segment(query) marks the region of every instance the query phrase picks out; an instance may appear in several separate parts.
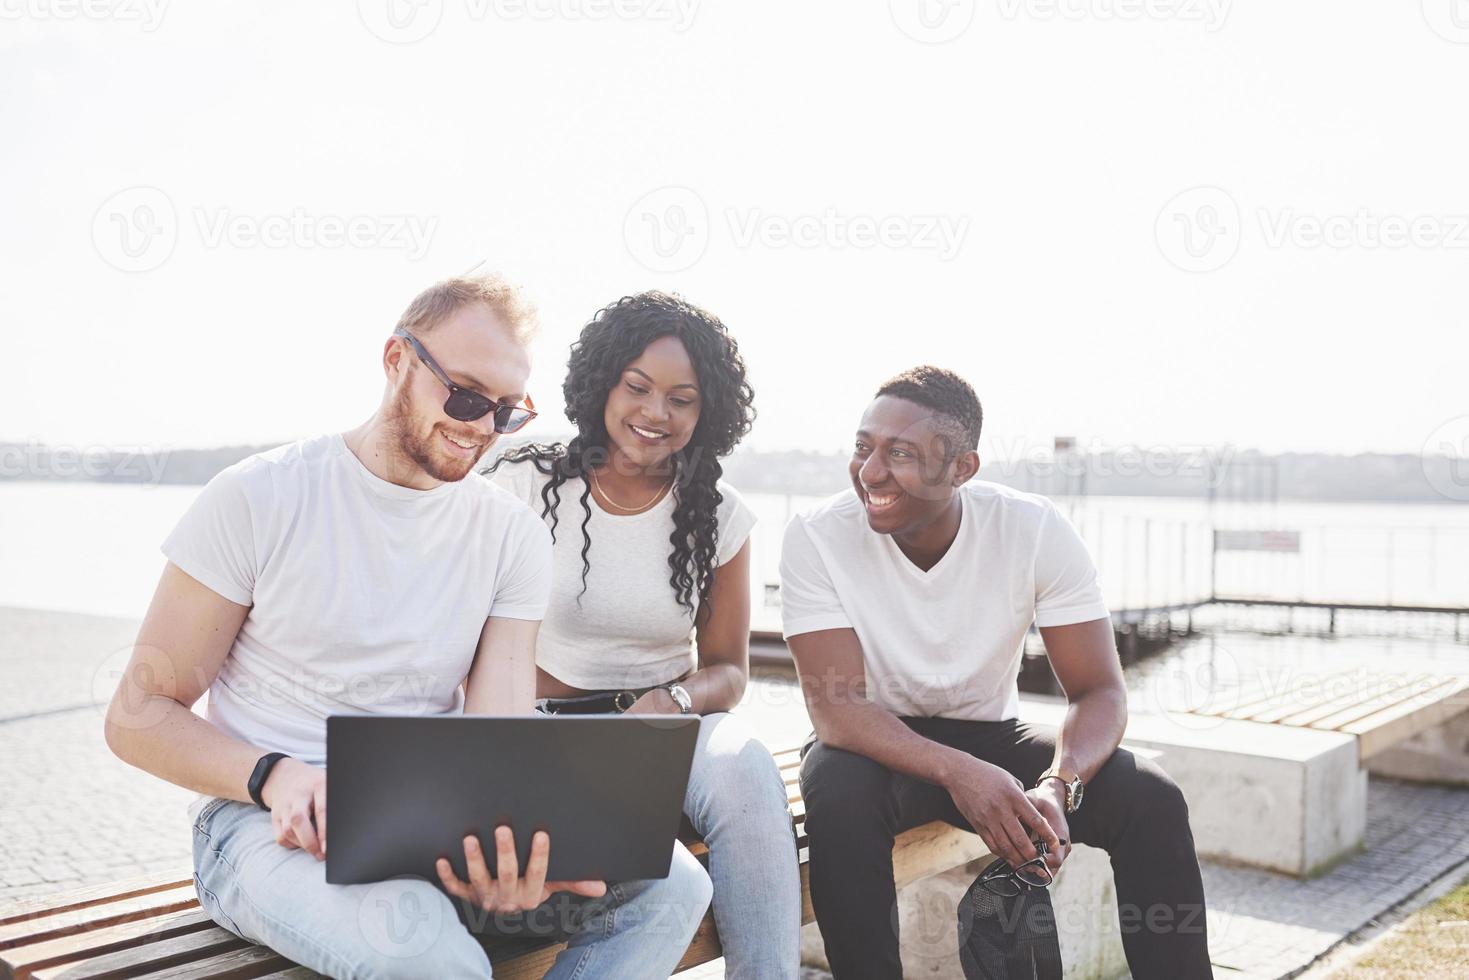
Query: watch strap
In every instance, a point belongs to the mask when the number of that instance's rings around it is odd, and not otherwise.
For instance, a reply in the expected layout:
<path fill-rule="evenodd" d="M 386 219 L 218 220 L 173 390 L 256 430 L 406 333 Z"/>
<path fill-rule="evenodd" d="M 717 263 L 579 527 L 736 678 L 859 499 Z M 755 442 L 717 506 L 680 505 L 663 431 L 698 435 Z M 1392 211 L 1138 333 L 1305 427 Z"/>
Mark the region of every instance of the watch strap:
<path fill-rule="evenodd" d="M 1082 782 L 1078 774 L 1056 767 L 1051 767 L 1039 776 L 1034 785 L 1038 787 L 1046 779 L 1056 779 L 1061 781 L 1066 791 L 1065 809 L 1069 815 L 1077 810 L 1076 789 Z"/>
<path fill-rule="evenodd" d="M 261 809 L 269 812 L 270 808 L 264 803 L 261 795 L 264 786 L 271 772 L 276 764 L 283 759 L 288 758 L 287 754 L 276 752 L 263 755 L 257 762 L 247 784 L 247 792 L 253 802 Z"/>

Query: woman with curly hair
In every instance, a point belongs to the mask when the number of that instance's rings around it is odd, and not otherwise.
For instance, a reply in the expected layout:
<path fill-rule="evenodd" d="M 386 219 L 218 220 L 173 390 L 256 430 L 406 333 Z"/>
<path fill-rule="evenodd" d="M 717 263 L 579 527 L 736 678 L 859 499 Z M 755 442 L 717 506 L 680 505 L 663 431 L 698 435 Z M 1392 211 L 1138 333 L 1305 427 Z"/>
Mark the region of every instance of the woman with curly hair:
<path fill-rule="evenodd" d="M 714 912 L 730 978 L 796 978 L 799 967 L 800 888 L 797 858 L 784 785 L 770 753 L 731 712 L 740 700 L 748 679 L 750 532 L 755 516 L 733 488 L 721 480 L 721 461 L 750 429 L 753 397 L 737 345 L 714 315 L 678 297 L 654 291 L 623 298 L 596 313 L 573 345 L 563 388 L 567 415 L 578 431 L 568 444 L 530 445 L 511 450 L 489 470 L 492 479 L 525 500 L 552 528 L 553 591 L 537 644 L 538 705 L 547 713 L 695 713 L 702 716 L 684 811 L 709 846 Z"/>

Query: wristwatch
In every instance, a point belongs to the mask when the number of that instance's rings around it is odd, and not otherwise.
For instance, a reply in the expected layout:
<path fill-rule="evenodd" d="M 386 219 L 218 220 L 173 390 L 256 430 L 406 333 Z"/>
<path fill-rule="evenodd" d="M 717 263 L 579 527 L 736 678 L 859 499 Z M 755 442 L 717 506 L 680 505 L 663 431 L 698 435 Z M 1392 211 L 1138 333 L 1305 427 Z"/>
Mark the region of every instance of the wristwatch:
<path fill-rule="evenodd" d="M 1065 785 L 1066 789 L 1065 811 L 1068 815 L 1076 812 L 1081 806 L 1084 790 L 1084 784 L 1079 775 L 1052 766 L 1037 779 L 1035 786 L 1039 787 L 1041 783 L 1047 779 L 1058 779 Z"/>
<path fill-rule="evenodd" d="M 262 756 L 258 761 L 248 781 L 247 786 L 248 795 L 260 808 L 269 812 L 270 807 L 265 804 L 261 795 L 264 786 L 276 763 L 288 757 L 285 753 L 274 752 Z"/>
<path fill-rule="evenodd" d="M 692 700 L 686 689 L 676 682 L 663 686 L 677 705 L 681 714 L 689 714 L 692 710 Z"/>

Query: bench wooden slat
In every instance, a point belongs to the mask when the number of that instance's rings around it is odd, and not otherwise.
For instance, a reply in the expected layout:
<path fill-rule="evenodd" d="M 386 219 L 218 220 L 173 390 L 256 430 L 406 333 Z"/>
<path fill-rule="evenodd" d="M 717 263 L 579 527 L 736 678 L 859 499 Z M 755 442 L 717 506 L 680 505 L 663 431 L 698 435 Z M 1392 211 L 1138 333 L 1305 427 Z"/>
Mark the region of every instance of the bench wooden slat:
<path fill-rule="evenodd" d="M 248 944 L 241 948 L 198 959 L 181 966 L 165 966 L 160 969 L 131 975 L 141 980 L 164 980 L 204 980 L 208 978 L 227 978 L 231 980 L 242 980 L 293 968 L 298 966 L 265 946 Z"/>
<path fill-rule="evenodd" d="M 1286 689 L 1277 692 L 1268 700 L 1242 711 L 1231 713 L 1229 717 L 1259 722 L 1289 724 L 1283 720 L 1297 714 L 1328 706 L 1336 706 L 1350 703 L 1357 695 L 1351 691 L 1324 701 L 1310 701 L 1303 694 L 1301 686 L 1293 684 Z"/>
<path fill-rule="evenodd" d="M 21 921 L 72 911 L 94 905 L 114 902 L 126 898 L 154 893 L 192 884 L 192 871 L 186 867 L 166 872 L 132 877 L 117 882 L 83 887 L 66 891 L 64 905 L 55 904 L 60 896 L 48 896 L 24 901 L 0 918 L 0 927 Z"/>
<path fill-rule="evenodd" d="M 1454 678 L 1432 679 L 1420 678 L 1420 683 L 1405 684 L 1369 698 L 1360 698 L 1357 703 L 1320 718 L 1311 727 L 1333 730 L 1399 706 L 1410 708 L 1428 706 L 1441 699 L 1438 692 L 1453 689 Z"/>
<path fill-rule="evenodd" d="M 187 965 L 251 945 L 228 931 L 211 923 L 205 928 L 77 962 L 68 963 L 37 971 L 32 980 L 113 980 Z"/>
<path fill-rule="evenodd" d="M 1283 723 L 1299 727 L 1308 727 L 1323 730 L 1336 730 L 1340 725 L 1412 697 L 1417 693 L 1440 685 L 1449 679 L 1416 678 L 1410 683 L 1399 683 L 1385 689 L 1369 675 L 1365 673 L 1357 677 L 1339 679 L 1346 682 L 1348 689 L 1345 693 L 1310 706 L 1288 717 Z"/>
<path fill-rule="evenodd" d="M 114 902 L 88 902 L 79 907 L 67 907 L 48 914 L 39 914 L 0 926 L 0 952 L 24 943 L 28 944 L 131 921 L 143 920 L 170 912 L 184 910 L 198 903 L 192 882 L 186 885 L 175 884 L 155 891 L 131 895 Z"/>
<path fill-rule="evenodd" d="M 1469 678 L 1459 678 L 1455 685 L 1437 690 L 1438 700 L 1426 704 L 1420 703 L 1401 704 L 1347 724 L 1340 730 L 1358 737 L 1359 759 L 1365 759 L 1400 741 L 1444 722 L 1469 709 Z"/>
<path fill-rule="evenodd" d="M 204 912 L 195 908 L 158 915 L 14 946 L 5 952 L 4 960 L 14 978 L 26 978 L 45 969 L 84 960 L 93 962 L 107 954 L 129 950 L 171 937 L 212 927 L 213 923 Z"/>
<path fill-rule="evenodd" d="M 1218 706 L 1211 709 L 1205 708 L 1190 709 L 1187 713 L 1219 717 L 1229 717 L 1236 713 L 1246 712 L 1271 701 L 1277 697 L 1278 693 L 1259 682 L 1253 682 L 1231 690 L 1223 690 L 1217 695 L 1211 696 L 1211 701 L 1217 698 Z"/>

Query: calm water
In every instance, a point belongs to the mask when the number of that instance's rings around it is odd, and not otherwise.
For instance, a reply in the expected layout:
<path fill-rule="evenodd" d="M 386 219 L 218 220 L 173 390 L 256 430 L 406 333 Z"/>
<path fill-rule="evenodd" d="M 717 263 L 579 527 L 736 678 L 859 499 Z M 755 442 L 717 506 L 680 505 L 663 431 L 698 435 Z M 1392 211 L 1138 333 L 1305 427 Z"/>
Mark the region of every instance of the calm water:
<path fill-rule="evenodd" d="M 0 605 L 141 618 L 164 562 L 158 546 L 198 491 L 197 487 L 0 482 Z M 1218 571 L 1220 591 L 1272 593 L 1288 596 L 1469 605 L 1469 506 L 1281 504 L 1267 510 L 1215 509 L 1217 526 L 1301 530 L 1302 554 L 1221 554 Z M 1135 713 L 1223 704 L 1241 690 L 1307 688 L 1315 679 L 1352 669 L 1363 685 L 1407 684 L 1422 673 L 1461 673 L 1469 668 L 1469 644 L 1452 639 L 1452 624 L 1392 629 L 1396 637 L 1287 635 L 1288 628 L 1325 630 L 1311 613 L 1259 612 L 1249 627 L 1281 635 L 1212 630 L 1128 669 L 1130 697 Z M 1115 609 L 1127 603 L 1175 601 L 1208 591 L 1210 518 L 1203 502 L 1147 498 L 1093 498 L 1063 503 L 1097 558 L 1109 601 Z M 796 745 L 810 729 L 800 692 L 788 675 L 758 671 L 740 712 L 772 749 Z M 790 512 L 814 502 L 808 499 L 753 495 L 749 499 L 760 515 L 754 539 L 754 604 L 756 628 L 779 629 L 779 606 L 765 585 L 776 583 L 781 532 Z M 1204 624 L 1247 613 L 1219 608 L 1199 614 Z M 1350 618 L 1343 617 L 1344 634 L 1354 632 Z"/>
<path fill-rule="evenodd" d="M 1089 543 L 1101 573 L 1104 590 L 1113 608 L 1176 602 L 1209 594 L 1211 527 L 1300 530 L 1300 554 L 1220 553 L 1215 572 L 1219 594 L 1469 606 L 1469 505 L 1285 503 L 1270 505 L 1219 505 L 1211 513 L 1204 501 L 1191 499 L 1095 497 L 1059 501 Z M 0 486 L 0 604 L 136 617 L 145 609 L 164 562 L 158 546 L 198 491 L 198 487 L 8 482 Z M 778 563 L 781 534 L 790 514 L 815 502 L 816 498 L 757 495 L 747 497 L 760 517 L 754 535 L 753 604 L 756 628 L 778 629 Z"/>

